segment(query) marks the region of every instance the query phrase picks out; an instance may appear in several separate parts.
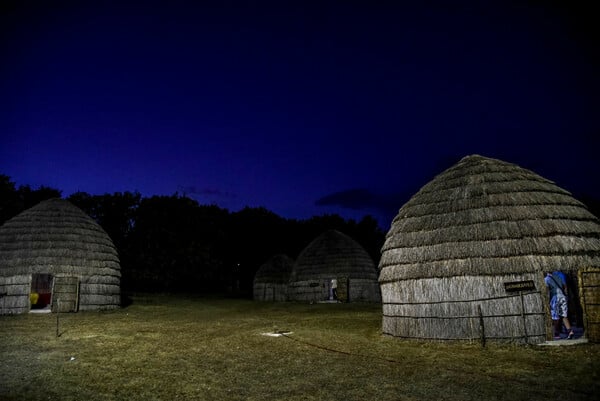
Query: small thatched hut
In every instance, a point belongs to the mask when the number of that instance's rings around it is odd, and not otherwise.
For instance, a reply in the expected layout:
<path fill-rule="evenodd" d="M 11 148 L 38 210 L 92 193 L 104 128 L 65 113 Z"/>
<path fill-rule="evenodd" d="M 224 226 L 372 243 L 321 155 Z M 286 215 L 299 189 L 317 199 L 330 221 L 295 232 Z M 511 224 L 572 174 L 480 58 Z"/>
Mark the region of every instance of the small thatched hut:
<path fill-rule="evenodd" d="M 9 220 L 0 229 L 0 314 L 24 313 L 36 308 L 66 311 L 112 309 L 120 306 L 120 266 L 117 252 L 111 240 L 103 229 L 81 210 L 64 199 L 52 199 L 40 203 Z"/>
<path fill-rule="evenodd" d="M 536 343 L 542 342 L 551 335 L 547 293 L 543 272 L 561 269 L 574 277 L 581 268 L 600 265 L 600 226 L 598 220 L 582 204 L 552 182 L 530 171 L 506 162 L 474 155 L 466 157 L 428 183 L 403 206 L 393 221 L 382 250 L 379 281 L 381 286 L 383 303 L 383 332 L 397 337 L 442 340 L 489 339 Z"/>
<path fill-rule="evenodd" d="M 358 302 L 381 302 L 381 297 L 377 277 L 377 271 L 373 261 L 363 247 L 350 237 L 336 230 L 329 230 L 315 239 L 299 254 L 290 278 L 289 293 L 290 300 L 297 301 L 324 301 L 330 298 L 331 280 L 335 278 L 339 284 L 338 292 L 345 301 Z"/>
<path fill-rule="evenodd" d="M 261 301 L 286 301 L 288 297 L 288 284 L 294 263 L 293 259 L 284 254 L 279 254 L 272 257 L 259 268 L 255 276 L 253 286 L 253 294 L 254 300 Z"/>

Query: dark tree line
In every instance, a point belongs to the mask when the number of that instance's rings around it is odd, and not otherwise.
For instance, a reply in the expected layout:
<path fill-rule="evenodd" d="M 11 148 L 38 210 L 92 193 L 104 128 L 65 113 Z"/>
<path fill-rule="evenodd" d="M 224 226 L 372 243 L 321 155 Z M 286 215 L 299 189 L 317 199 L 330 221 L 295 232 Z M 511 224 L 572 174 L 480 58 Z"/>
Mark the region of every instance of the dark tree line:
<path fill-rule="evenodd" d="M 33 189 L 28 185 L 16 187 L 15 183 L 10 180 L 10 177 L 0 174 L 0 225 L 17 214 L 35 205 L 44 200 L 52 198 L 61 197 L 61 191 L 51 188 L 43 186 L 37 189 Z"/>
<path fill-rule="evenodd" d="M 377 265 L 385 236 L 374 218 L 367 216 L 360 221 L 346 220 L 337 215 L 316 216 L 306 220 L 285 219 L 264 208 L 247 208 L 233 213 L 214 205 L 201 205 L 195 200 L 182 195 L 142 197 L 139 193 L 129 192 L 99 195 L 77 192 L 66 198 L 98 222 L 112 239 L 120 254 L 122 273 L 122 287 L 125 292 L 162 292 L 227 293 L 245 296 L 251 295 L 253 279 L 258 267 L 273 255 L 283 253 L 295 259 L 307 244 L 327 229 L 336 229 L 352 237 L 364 247 Z M 61 196 L 61 190 L 43 186 L 35 190 L 28 186 L 17 186 L 6 176 L 0 174 L 0 225 L 12 217 L 44 200 Z M 599 203 L 596 199 L 586 198 L 589 209 L 598 217 Z"/>
<path fill-rule="evenodd" d="M 305 220 L 285 219 L 264 208 L 245 208 L 237 212 L 231 212 L 214 205 L 201 205 L 195 200 L 182 195 L 142 197 L 139 193 L 129 192 L 99 195 L 77 192 L 66 198 L 95 219 L 111 237 L 120 254 L 122 273 L 122 287 L 125 292 L 166 292 L 227 293 L 245 296 L 251 296 L 253 278 L 259 266 L 276 253 L 284 253 L 293 258 L 311 241 L 327 229 L 336 229 L 350 236 L 362 245 L 377 264 L 385 236 L 374 218 L 367 216 L 360 221 L 346 220 L 337 215 L 320 216 Z M 9 177 L 0 175 L 0 224 L 24 210 L 46 199 L 61 197 L 61 191 L 47 187 L 32 189 L 28 186 L 16 187 Z"/>

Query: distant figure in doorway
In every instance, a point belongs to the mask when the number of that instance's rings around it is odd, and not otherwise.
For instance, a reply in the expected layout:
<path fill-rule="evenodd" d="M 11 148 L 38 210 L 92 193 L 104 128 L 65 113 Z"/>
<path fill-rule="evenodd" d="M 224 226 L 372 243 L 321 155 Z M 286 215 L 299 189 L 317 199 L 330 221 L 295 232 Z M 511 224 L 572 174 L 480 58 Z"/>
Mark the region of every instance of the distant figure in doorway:
<path fill-rule="evenodd" d="M 331 280 L 332 298 L 333 300 L 337 300 L 338 299 L 337 294 L 337 285 L 338 285 L 336 277 Z"/>
<path fill-rule="evenodd" d="M 547 272 L 545 279 L 545 283 L 549 290 L 551 317 L 553 321 L 554 337 L 556 339 L 560 339 L 560 325 L 562 320 L 568 332 L 568 339 L 572 339 L 574 335 L 568 317 L 567 291 L 566 280 L 564 274 L 558 271 L 553 272 Z"/>

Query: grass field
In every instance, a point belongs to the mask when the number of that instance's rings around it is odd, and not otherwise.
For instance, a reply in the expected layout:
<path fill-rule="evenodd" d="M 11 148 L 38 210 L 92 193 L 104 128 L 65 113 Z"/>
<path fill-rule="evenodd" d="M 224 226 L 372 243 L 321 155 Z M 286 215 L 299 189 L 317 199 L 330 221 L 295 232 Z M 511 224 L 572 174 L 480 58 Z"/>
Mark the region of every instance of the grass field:
<path fill-rule="evenodd" d="M 584 344 L 575 346 L 553 347 L 480 344 L 405 341 L 380 335 L 381 305 L 261 303 L 244 300 L 191 298 L 155 296 L 134 299 L 132 306 L 113 312 L 60 314 L 60 337 L 56 336 L 56 314 L 0 316 L 0 400 L 371 400 L 593 400 L 600 392 L 600 345 Z M 292 331 L 288 337 L 270 337 L 261 334 L 275 331 Z"/>

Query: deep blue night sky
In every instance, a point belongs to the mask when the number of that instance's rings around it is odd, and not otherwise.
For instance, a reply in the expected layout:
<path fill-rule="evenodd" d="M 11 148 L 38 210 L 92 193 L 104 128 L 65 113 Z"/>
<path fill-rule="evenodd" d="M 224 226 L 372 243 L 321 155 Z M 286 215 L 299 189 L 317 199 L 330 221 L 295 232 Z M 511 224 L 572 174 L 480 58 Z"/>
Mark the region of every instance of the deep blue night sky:
<path fill-rule="evenodd" d="M 263 206 L 286 218 L 303 218 L 332 212 L 357 220 L 367 213 L 376 216 L 385 229 L 406 198 L 459 158 L 475 153 L 508 161 L 530 169 L 570 191 L 599 198 L 599 65 L 591 10 L 546 2 L 312 2 L 50 1 L 3 1 L 0 18 L 0 171 L 18 184 L 59 188 L 65 197 L 76 191 L 98 194 L 137 190 L 145 196 L 179 193 L 235 211 L 247 206 Z"/>

